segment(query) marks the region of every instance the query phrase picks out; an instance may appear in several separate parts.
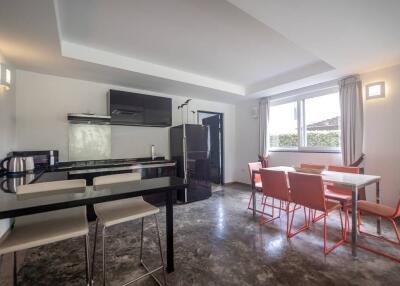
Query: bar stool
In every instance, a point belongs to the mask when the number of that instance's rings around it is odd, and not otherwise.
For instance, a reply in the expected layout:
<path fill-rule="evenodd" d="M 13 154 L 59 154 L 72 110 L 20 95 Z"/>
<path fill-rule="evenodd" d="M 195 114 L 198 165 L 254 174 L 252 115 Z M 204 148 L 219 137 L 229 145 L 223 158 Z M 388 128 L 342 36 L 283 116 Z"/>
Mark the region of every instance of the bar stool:
<path fill-rule="evenodd" d="M 65 240 L 83 236 L 85 241 L 86 284 L 90 286 L 89 279 L 90 272 L 89 267 L 89 232 L 86 214 L 86 207 L 76 207 L 65 209 L 18 217 L 16 218 L 12 228 L 7 233 L 0 243 L 0 256 L 13 252 L 13 283 L 17 286 L 17 252 L 24 250 Z M 53 191 L 61 191 L 67 193 L 85 190 L 86 180 L 66 180 L 52 182 L 38 183 L 18 186 L 16 192 L 22 200 L 24 196 L 41 195 L 49 195 L 45 193 Z"/>
<path fill-rule="evenodd" d="M 141 219 L 141 231 L 140 254 L 140 263 L 145 268 L 146 273 L 122 285 L 127 285 L 136 282 L 141 279 L 148 276 L 152 276 L 159 285 L 163 285 L 154 274 L 157 271 L 162 270 L 163 274 L 164 285 L 167 285 L 166 277 L 159 230 L 158 222 L 156 214 L 160 212 L 158 208 L 144 201 L 142 197 L 136 197 L 109 202 L 101 203 L 94 205 L 94 209 L 97 216 L 96 223 L 93 254 L 92 263 L 92 272 L 91 276 L 93 281 L 94 266 L 96 247 L 98 228 L 100 222 L 102 225 L 102 258 L 103 262 L 102 266 L 103 276 L 103 285 L 106 285 L 106 245 L 105 240 L 106 228 L 122 223 L 139 219 Z M 150 269 L 143 261 L 143 240 L 144 218 L 151 215 L 154 217 L 156 226 L 161 263 L 162 264 L 154 269 Z M 120 174 L 95 177 L 93 181 L 94 188 L 99 190 L 109 184 L 121 184 L 129 182 L 138 181 L 141 179 L 140 173 L 128 173 L 124 174 Z"/>

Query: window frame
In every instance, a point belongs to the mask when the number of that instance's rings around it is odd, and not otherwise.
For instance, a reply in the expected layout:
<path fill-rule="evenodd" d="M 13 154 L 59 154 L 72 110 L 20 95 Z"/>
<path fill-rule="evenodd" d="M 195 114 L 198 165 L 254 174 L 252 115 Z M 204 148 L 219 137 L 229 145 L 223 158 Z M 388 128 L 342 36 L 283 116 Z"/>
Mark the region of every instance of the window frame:
<path fill-rule="evenodd" d="M 293 102 L 297 102 L 297 133 L 299 138 L 297 147 L 274 147 L 268 146 L 269 151 L 274 152 L 296 152 L 319 153 L 341 153 L 341 146 L 337 147 L 310 147 L 306 146 L 306 140 L 307 140 L 305 124 L 305 100 L 312 98 L 319 97 L 334 93 L 339 93 L 339 87 L 335 86 L 321 90 L 309 92 L 288 97 L 271 98 L 270 103 L 270 108 L 276 106 Z M 268 138 L 268 144 L 270 144 L 270 138 Z M 341 130 L 339 120 L 339 131 Z M 341 118 L 340 109 L 339 111 L 339 115 Z"/>

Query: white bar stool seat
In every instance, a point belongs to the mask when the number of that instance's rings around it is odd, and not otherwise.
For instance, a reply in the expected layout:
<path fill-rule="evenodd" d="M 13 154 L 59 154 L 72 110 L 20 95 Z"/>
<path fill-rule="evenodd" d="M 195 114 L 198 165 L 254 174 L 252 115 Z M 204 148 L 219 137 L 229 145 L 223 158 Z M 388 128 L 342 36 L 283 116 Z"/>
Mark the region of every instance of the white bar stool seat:
<path fill-rule="evenodd" d="M 160 209 L 144 201 L 142 197 L 135 197 L 116 201 L 97 204 L 94 206 L 95 212 L 98 218 L 105 227 L 107 227 L 118 224 L 138 219 L 158 213 L 159 213 Z"/>
<path fill-rule="evenodd" d="M 86 207 L 77 207 L 69 209 L 31 215 L 19 217 L 15 218 L 15 223 L 13 228 L 5 238 L 0 245 L 0 255 L 32 248 L 65 240 L 81 236 L 84 236 L 88 234 L 88 224 L 86 220 Z"/>
<path fill-rule="evenodd" d="M 123 284 L 126 285 L 133 283 L 147 276 L 151 275 L 159 285 L 162 285 L 158 278 L 154 276 L 154 272 L 161 270 L 163 271 L 164 285 L 167 284 L 166 279 L 159 231 L 158 222 L 156 215 L 160 210 L 156 207 L 144 201 L 142 196 L 109 202 L 101 203 L 94 205 L 94 209 L 97 217 L 96 224 L 92 265 L 92 281 L 93 279 L 94 265 L 98 228 L 99 222 L 103 226 L 102 230 L 103 238 L 102 242 L 103 262 L 103 285 L 106 285 L 106 270 L 105 239 L 105 234 L 106 228 L 118 224 L 138 219 L 142 219 L 141 234 L 140 261 L 143 267 L 146 269 L 147 273 Z M 147 266 L 143 261 L 142 257 L 143 239 L 143 232 L 144 218 L 151 215 L 154 216 L 158 238 L 159 249 L 161 260 L 161 266 L 151 270 Z M 100 189 L 108 184 L 115 184 L 135 181 L 139 181 L 141 177 L 140 173 L 127 173 L 123 174 L 109 175 L 97 177 L 93 178 L 93 185 L 95 189 Z"/>
<path fill-rule="evenodd" d="M 85 236 L 86 283 L 88 286 L 90 273 L 89 266 L 89 231 L 86 213 L 86 207 L 75 207 L 73 208 L 65 209 L 18 217 L 16 218 L 12 227 L 5 236 L 1 239 L 0 246 L 0 256 L 5 254 L 14 253 L 14 285 L 17 285 L 17 269 L 16 253 L 20 251 L 65 240 L 82 236 Z M 76 191 L 77 188 L 81 189 L 86 187 L 86 180 L 67 180 L 63 181 L 49 182 L 17 186 L 17 195 L 26 195 L 42 193 L 47 196 L 46 192 L 57 192 L 61 191 L 65 192 Z"/>

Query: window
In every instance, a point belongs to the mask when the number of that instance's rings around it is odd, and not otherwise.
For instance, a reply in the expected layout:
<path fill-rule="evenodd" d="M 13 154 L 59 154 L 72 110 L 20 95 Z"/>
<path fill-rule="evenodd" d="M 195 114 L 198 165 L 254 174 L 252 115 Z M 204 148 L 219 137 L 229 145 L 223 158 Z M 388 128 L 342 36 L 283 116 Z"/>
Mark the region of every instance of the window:
<path fill-rule="evenodd" d="M 284 100 L 276 100 L 271 101 L 269 127 L 269 137 L 270 147 L 271 151 L 284 150 L 315 151 L 340 151 L 340 116 L 339 95 L 336 90 L 330 90 L 330 92 L 315 94 L 304 95 Z"/>
<path fill-rule="evenodd" d="M 297 102 L 291 102 L 282 104 L 270 107 L 270 120 L 269 124 L 270 130 L 270 147 L 281 148 L 297 148 L 299 144 L 299 135 L 297 131 L 298 127 L 297 116 Z"/>

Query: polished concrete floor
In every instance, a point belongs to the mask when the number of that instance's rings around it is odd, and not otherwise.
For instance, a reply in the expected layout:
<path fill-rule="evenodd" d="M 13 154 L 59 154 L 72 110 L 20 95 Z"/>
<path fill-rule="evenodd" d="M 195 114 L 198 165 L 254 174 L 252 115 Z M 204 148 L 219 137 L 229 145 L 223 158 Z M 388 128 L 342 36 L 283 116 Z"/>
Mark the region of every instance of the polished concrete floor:
<path fill-rule="evenodd" d="M 362 285 L 400 285 L 400 264 L 388 260 L 359 249 L 359 258 L 356 262 L 351 258 L 349 245 L 341 246 L 327 256 L 323 255 L 322 222 L 314 224 L 310 230 L 303 232 L 288 240 L 285 235 L 286 217 L 261 227 L 246 208 L 250 192 L 247 186 L 237 184 L 224 187 L 222 191 L 215 192 L 210 199 L 186 205 L 175 206 L 175 272 L 167 275 L 169 285 Z M 82 239 L 71 240 L 33 249 L 26 253 L 18 274 L 19 285 L 84 285 L 84 245 Z M 108 285 L 119 285 L 144 272 L 138 265 L 140 222 L 131 222 L 110 228 L 107 236 Z M 153 222 L 150 217 L 145 224 L 145 259 L 152 265 L 156 265 L 159 259 Z M 361 238 L 362 242 L 371 244 L 400 257 L 400 247 Z M 329 215 L 330 238 L 338 238 L 339 222 L 337 215 Z M 95 277 L 95 285 L 102 285 L 101 274 L 101 251 L 96 254 Z M 11 272 L 10 260 L 6 257 L 0 285 L 12 285 L 4 274 Z M 161 209 L 160 220 L 164 250 L 165 250 L 164 229 L 165 220 L 164 209 Z M 156 285 L 151 278 L 146 278 L 135 285 Z M 373 230 L 375 226 L 372 220 L 366 219 L 363 226 Z M 294 222 L 300 225 L 302 217 L 300 211 Z M 390 233 L 388 225 L 384 224 L 384 233 Z M 91 224 L 91 237 L 95 227 Z"/>

